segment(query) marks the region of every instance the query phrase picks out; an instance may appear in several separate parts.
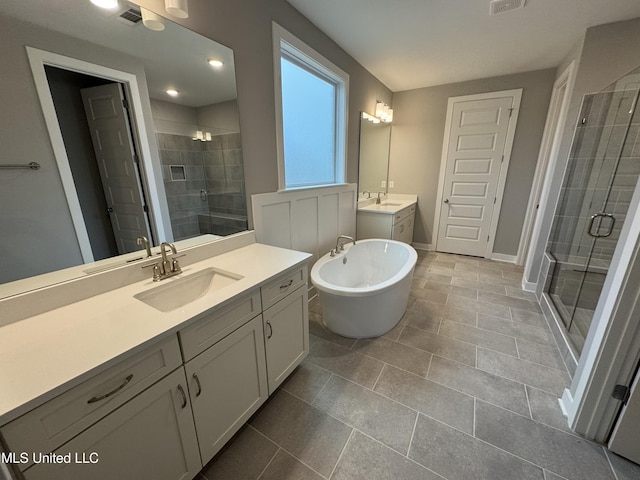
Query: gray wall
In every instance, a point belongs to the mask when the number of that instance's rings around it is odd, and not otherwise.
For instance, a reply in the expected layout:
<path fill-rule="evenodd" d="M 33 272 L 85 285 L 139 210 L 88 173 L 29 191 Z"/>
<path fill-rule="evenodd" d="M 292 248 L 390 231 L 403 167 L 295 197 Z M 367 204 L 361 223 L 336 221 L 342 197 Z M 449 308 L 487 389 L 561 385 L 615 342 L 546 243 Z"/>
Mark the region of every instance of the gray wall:
<path fill-rule="evenodd" d="M 563 66 L 575 60 L 577 64 L 577 72 L 566 122 L 563 131 L 557 158 L 557 165 L 552 177 L 549 190 L 549 198 L 542 210 L 540 237 L 530 246 L 532 258 L 532 268 L 526 281 L 544 283 L 544 278 L 538 278 L 541 273 L 540 269 L 558 199 L 565 170 L 567 165 L 576 123 L 578 119 L 583 96 L 590 93 L 597 93 L 640 65 L 640 18 L 592 27 L 586 30 L 584 41 L 573 49 L 558 70 L 558 76 L 564 70 Z"/>
<path fill-rule="evenodd" d="M 418 212 L 413 240 L 418 243 L 433 244 L 433 225 L 448 101 L 450 97 L 521 88 L 523 92 L 511 159 L 494 247 L 494 253 L 516 255 L 550 99 L 556 69 L 536 71 L 393 93 L 394 119 L 392 131 L 389 180 L 395 182 L 395 187 L 389 193 L 412 193 L 418 195 Z"/>

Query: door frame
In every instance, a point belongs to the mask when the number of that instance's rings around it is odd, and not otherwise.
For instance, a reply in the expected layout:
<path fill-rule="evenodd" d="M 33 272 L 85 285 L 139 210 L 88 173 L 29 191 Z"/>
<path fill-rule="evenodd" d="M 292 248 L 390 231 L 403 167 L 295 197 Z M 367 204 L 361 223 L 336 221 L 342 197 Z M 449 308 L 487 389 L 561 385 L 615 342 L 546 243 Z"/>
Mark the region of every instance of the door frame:
<path fill-rule="evenodd" d="M 496 193 L 496 201 L 493 208 L 489 234 L 489 240 L 485 249 L 484 258 L 492 257 L 499 216 L 495 212 L 500 212 L 506 181 L 507 173 L 512 151 L 523 88 L 452 97 L 448 99 L 447 111 L 441 159 L 432 238 L 434 249 L 437 248 L 438 229 L 439 229 L 447 161 L 449 150 L 449 142 L 454 104 L 461 101 L 489 100 L 494 98 L 513 97 L 512 114 L 510 118 L 505 141 L 504 156 L 500 171 Z"/>
<path fill-rule="evenodd" d="M 164 194 L 164 187 L 149 173 L 154 171 L 147 127 L 144 118 L 140 92 L 142 88 L 136 75 L 54 53 L 26 46 L 27 54 L 50 140 L 81 253 L 84 263 L 93 262 L 94 258 L 85 222 L 82 213 L 55 108 L 46 75 L 45 66 L 51 66 L 83 74 L 101 77 L 123 84 L 131 104 L 132 117 L 131 122 L 138 140 L 142 175 L 147 189 L 151 228 L 154 238 L 163 238 L 172 239 L 172 235 L 166 236 L 171 230 L 169 217 L 163 217 L 161 199 Z"/>

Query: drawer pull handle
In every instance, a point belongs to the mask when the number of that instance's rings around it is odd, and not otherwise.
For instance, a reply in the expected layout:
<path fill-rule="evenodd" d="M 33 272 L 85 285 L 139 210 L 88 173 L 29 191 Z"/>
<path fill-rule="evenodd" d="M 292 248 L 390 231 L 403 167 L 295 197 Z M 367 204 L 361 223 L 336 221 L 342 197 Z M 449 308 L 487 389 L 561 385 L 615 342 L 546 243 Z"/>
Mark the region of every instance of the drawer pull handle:
<path fill-rule="evenodd" d="M 285 284 L 281 285 L 280 288 L 281 291 L 288 288 L 292 285 L 294 280 L 292 279 L 291 278 L 287 284 Z"/>
<path fill-rule="evenodd" d="M 182 396 L 183 402 L 181 406 L 182 410 L 183 409 L 187 406 L 187 400 L 186 395 L 182 386 L 182 385 L 179 384 L 177 387 Z"/>
<path fill-rule="evenodd" d="M 196 393 L 196 397 L 198 397 L 201 395 L 202 391 L 202 389 L 200 381 L 196 373 L 193 373 L 193 377 L 196 382 L 198 389 L 198 390 Z"/>
<path fill-rule="evenodd" d="M 87 401 L 88 405 L 105 399 L 113 395 L 124 388 L 133 378 L 133 374 L 129 374 L 125 379 L 120 385 L 113 390 L 101 396 L 93 397 Z"/>
<path fill-rule="evenodd" d="M 271 324 L 268 320 L 266 323 L 266 324 L 269 328 L 269 332 L 267 336 L 267 339 L 270 339 L 272 337 L 273 333 L 273 329 Z"/>

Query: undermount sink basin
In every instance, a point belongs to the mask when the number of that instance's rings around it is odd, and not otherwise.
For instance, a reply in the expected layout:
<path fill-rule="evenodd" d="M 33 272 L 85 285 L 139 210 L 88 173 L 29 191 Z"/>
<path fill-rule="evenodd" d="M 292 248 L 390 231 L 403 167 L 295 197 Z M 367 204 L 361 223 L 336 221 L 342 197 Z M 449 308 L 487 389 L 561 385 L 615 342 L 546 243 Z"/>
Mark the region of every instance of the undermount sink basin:
<path fill-rule="evenodd" d="M 223 271 L 211 267 L 185 276 L 178 276 L 161 281 L 166 282 L 158 286 L 134 295 L 134 298 L 162 312 L 168 312 L 174 310 L 194 301 L 208 293 L 221 289 L 232 284 L 244 277 L 232 273 Z"/>

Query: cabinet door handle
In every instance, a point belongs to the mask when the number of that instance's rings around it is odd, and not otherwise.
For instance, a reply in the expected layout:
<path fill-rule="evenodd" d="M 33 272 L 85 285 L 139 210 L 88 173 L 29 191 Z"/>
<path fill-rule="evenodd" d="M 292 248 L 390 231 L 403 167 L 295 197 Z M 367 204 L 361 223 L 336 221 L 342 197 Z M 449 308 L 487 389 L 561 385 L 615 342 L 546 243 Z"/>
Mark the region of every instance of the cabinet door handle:
<path fill-rule="evenodd" d="M 120 385 L 111 391 L 103 395 L 99 396 L 93 397 L 87 401 L 88 405 L 105 399 L 113 395 L 124 388 L 133 378 L 133 374 L 129 374 L 125 379 Z"/>
<path fill-rule="evenodd" d="M 403 225 L 401 225 L 400 233 L 403 233 L 404 231 L 405 226 Z"/>
<path fill-rule="evenodd" d="M 269 328 L 269 332 L 267 336 L 267 339 L 270 339 L 272 337 L 273 333 L 273 329 L 271 324 L 270 321 L 266 321 L 266 324 Z"/>
<path fill-rule="evenodd" d="M 200 381 L 196 373 L 193 373 L 193 377 L 196 382 L 198 389 L 195 396 L 198 397 L 201 395 L 202 391 L 202 389 Z"/>
<path fill-rule="evenodd" d="M 183 402 L 181 406 L 182 410 L 183 409 L 185 408 L 187 404 L 187 400 L 186 395 L 183 388 L 181 384 L 180 383 L 177 387 L 182 396 Z"/>
<path fill-rule="evenodd" d="M 281 291 L 288 288 L 292 285 L 294 280 L 292 279 L 290 279 L 288 283 L 281 285 L 280 288 Z"/>

